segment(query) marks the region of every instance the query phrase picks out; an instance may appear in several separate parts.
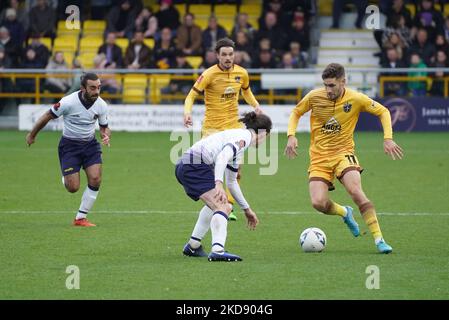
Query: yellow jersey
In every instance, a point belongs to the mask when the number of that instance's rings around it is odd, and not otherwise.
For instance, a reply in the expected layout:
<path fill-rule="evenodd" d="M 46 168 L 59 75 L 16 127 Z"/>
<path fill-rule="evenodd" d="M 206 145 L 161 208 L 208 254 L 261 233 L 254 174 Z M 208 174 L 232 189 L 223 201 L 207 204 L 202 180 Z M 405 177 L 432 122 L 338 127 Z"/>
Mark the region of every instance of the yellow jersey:
<path fill-rule="evenodd" d="M 222 130 L 235 128 L 239 128 L 243 125 L 239 122 L 238 105 L 239 94 L 241 89 L 246 102 L 254 107 L 258 104 L 250 89 L 248 72 L 243 68 L 235 64 L 231 70 L 224 70 L 217 64 L 204 71 L 195 83 L 186 99 L 184 113 L 191 113 L 194 99 L 198 95 L 204 93 L 205 107 L 205 113 L 203 129 L 209 129 Z"/>
<path fill-rule="evenodd" d="M 288 135 L 295 135 L 296 130 L 299 119 L 302 115 L 311 110 L 310 128 L 311 132 L 310 157 L 329 156 L 344 153 L 354 153 L 354 146 L 353 135 L 358 119 L 360 112 L 368 112 L 379 117 L 383 126 L 384 134 L 384 139 L 392 139 L 392 135 L 391 118 L 388 109 L 364 94 L 346 87 L 343 93 L 336 101 L 329 100 L 325 88 L 311 90 L 295 107 L 290 116 L 288 128 Z"/>

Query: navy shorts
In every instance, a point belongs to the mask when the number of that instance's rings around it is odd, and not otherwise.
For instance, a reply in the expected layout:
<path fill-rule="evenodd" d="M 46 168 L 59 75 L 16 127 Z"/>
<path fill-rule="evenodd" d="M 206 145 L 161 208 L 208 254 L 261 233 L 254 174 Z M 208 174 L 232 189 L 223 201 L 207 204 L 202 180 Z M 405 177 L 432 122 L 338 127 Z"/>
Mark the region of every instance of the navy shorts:
<path fill-rule="evenodd" d="M 80 171 L 81 166 L 84 169 L 94 164 L 101 164 L 102 162 L 101 154 L 102 154 L 101 146 L 95 138 L 89 141 L 78 141 L 62 137 L 59 144 L 58 149 L 61 170 L 63 176 L 69 175 Z"/>
<path fill-rule="evenodd" d="M 201 161 L 195 162 L 187 160 L 185 154 L 182 159 L 176 164 L 175 174 L 178 181 L 184 188 L 187 195 L 194 200 L 198 201 L 200 196 L 205 193 L 215 188 L 215 177 L 213 168 L 209 165 Z"/>

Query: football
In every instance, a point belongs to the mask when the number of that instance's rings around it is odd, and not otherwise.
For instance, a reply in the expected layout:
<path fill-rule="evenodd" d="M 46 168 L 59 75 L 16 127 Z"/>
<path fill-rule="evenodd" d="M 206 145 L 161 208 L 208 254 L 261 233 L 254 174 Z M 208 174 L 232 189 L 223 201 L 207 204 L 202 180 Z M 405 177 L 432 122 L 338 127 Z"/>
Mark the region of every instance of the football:
<path fill-rule="evenodd" d="M 304 230 L 301 234 L 299 240 L 300 245 L 304 252 L 319 252 L 323 251 L 326 245 L 326 236 L 324 232 L 320 229 L 315 227 L 311 227 Z"/>

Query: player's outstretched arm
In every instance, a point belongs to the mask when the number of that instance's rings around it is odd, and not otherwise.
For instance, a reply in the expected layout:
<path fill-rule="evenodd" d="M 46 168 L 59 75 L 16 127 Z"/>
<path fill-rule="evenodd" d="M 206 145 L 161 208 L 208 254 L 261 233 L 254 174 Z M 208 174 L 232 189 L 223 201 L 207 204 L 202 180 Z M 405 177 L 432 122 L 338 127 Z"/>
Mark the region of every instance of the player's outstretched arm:
<path fill-rule="evenodd" d="M 392 157 L 393 160 L 400 159 L 404 158 L 403 157 L 403 149 L 391 139 L 385 139 L 384 142 L 384 152 Z"/>
<path fill-rule="evenodd" d="M 50 110 L 49 110 L 41 116 L 36 123 L 32 129 L 27 135 L 26 138 L 27 145 L 30 146 L 34 143 L 37 135 L 41 129 L 45 127 L 48 122 L 53 119 L 54 119 L 54 117 Z"/>
<path fill-rule="evenodd" d="M 289 137 L 288 135 L 288 141 L 286 147 L 284 151 L 284 155 L 286 155 L 289 159 L 293 159 L 298 155 L 297 152 L 298 143 L 297 139 L 294 135 L 290 135 Z"/>

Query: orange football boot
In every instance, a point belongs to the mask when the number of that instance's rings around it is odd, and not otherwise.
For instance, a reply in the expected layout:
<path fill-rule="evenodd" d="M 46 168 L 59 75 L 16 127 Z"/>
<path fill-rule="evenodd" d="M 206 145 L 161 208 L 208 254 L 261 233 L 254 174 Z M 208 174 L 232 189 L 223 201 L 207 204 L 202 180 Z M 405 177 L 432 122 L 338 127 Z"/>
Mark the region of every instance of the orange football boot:
<path fill-rule="evenodd" d="M 73 223 L 74 226 L 91 227 L 95 227 L 96 225 L 92 223 L 91 223 L 85 218 L 76 220 L 74 220 Z"/>

